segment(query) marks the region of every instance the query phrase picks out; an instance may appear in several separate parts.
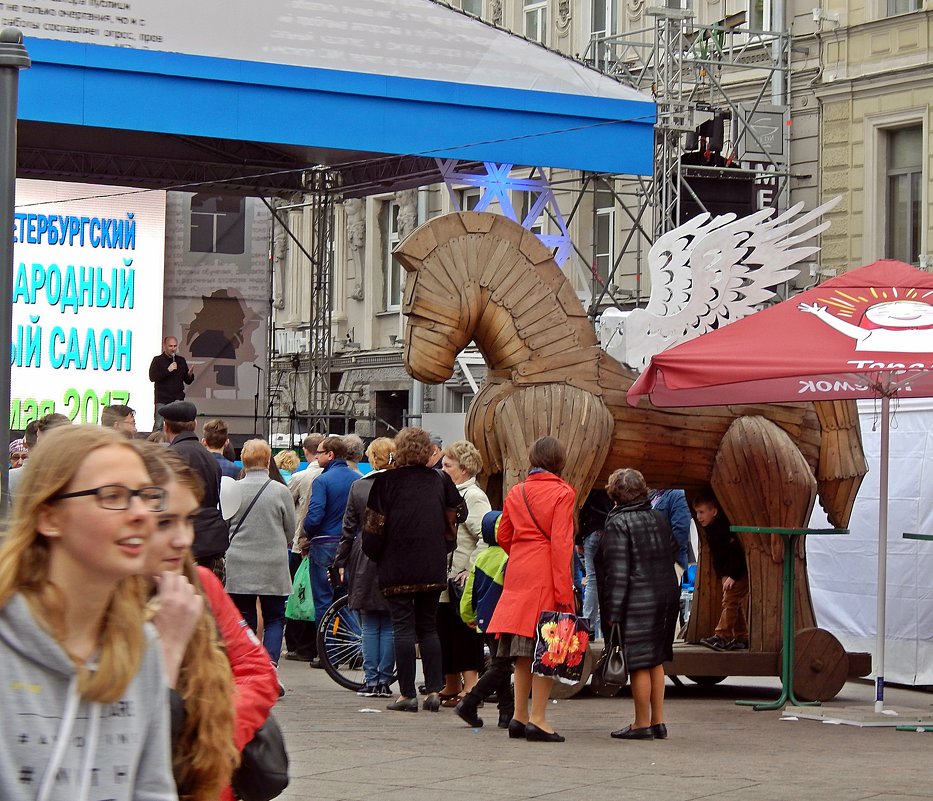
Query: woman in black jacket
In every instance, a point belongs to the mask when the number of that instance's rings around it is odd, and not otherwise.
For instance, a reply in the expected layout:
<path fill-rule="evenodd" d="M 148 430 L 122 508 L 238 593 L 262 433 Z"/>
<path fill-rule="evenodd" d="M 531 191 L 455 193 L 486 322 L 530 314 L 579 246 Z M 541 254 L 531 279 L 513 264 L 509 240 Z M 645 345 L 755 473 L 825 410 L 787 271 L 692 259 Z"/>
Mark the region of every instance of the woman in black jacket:
<path fill-rule="evenodd" d="M 434 448 L 429 434 L 422 429 L 404 428 L 396 438 L 396 469 L 379 474 L 373 479 L 367 505 L 362 544 L 364 553 L 378 565 L 379 584 L 387 600 L 394 630 L 395 651 L 400 697 L 386 708 L 395 711 L 418 712 L 415 682 L 415 642 L 419 645 L 427 692 L 423 708 L 437 712 L 440 706 L 439 692 L 444 686 L 436 621 L 439 593 L 447 587 L 447 555 L 456 545 L 456 525 L 466 520 L 466 506 L 450 477 L 426 466 Z"/>
<path fill-rule="evenodd" d="M 667 737 L 663 708 L 665 678 L 662 663 L 673 658 L 673 642 L 679 607 L 679 591 L 674 565 L 675 545 L 670 527 L 663 515 L 653 510 L 648 500 L 646 483 L 641 473 L 630 468 L 614 471 L 607 484 L 607 493 L 615 505 L 608 517 L 594 558 L 604 635 L 608 640 L 614 623 L 620 626 L 624 658 L 629 671 L 635 710 L 634 723 L 611 733 L 612 737 L 620 739 L 662 739 Z"/>

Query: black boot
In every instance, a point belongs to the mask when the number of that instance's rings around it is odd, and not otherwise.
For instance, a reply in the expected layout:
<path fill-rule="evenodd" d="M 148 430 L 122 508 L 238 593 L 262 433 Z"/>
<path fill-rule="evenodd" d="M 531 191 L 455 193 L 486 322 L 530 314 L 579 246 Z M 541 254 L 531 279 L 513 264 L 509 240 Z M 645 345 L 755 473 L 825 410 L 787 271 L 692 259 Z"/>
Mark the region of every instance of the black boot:
<path fill-rule="evenodd" d="M 467 693 L 455 707 L 456 714 L 470 726 L 474 728 L 479 728 L 483 726 L 483 720 L 477 715 L 477 711 L 480 700 L 471 693 Z"/>

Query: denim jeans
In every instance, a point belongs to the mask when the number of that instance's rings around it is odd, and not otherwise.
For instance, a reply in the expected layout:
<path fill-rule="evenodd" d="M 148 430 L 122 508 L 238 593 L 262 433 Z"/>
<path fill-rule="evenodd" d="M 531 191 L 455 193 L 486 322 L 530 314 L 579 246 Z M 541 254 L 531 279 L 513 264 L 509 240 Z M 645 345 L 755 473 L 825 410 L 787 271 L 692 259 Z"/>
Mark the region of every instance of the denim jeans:
<path fill-rule="evenodd" d="M 381 684 L 390 684 L 394 681 L 393 672 L 395 660 L 394 637 L 390 613 L 383 611 L 361 611 L 364 682 L 368 685 Z"/>
<path fill-rule="evenodd" d="M 338 540 L 319 542 L 311 542 L 309 554 L 309 570 L 316 620 L 321 621 L 324 614 L 336 597 L 336 593 L 328 578 L 327 569 L 333 562 L 337 551 Z"/>
<path fill-rule="evenodd" d="M 584 540 L 584 563 L 586 575 L 586 582 L 583 600 L 583 615 L 588 618 L 591 624 L 594 639 L 601 637 L 599 607 L 597 593 L 597 582 L 594 561 L 595 553 L 599 543 L 600 532 L 596 531 L 589 534 Z"/>
<path fill-rule="evenodd" d="M 258 628 L 258 621 L 256 607 L 256 601 L 258 597 L 263 619 L 263 645 L 268 653 L 273 664 L 277 665 L 281 654 L 285 619 L 285 609 L 287 596 L 259 595 L 251 594 L 237 594 L 231 593 L 230 596 L 245 621 L 255 633 Z"/>
<path fill-rule="evenodd" d="M 440 643 L 436 629 L 436 618 L 440 590 L 387 596 L 393 627 L 397 671 L 400 694 L 408 699 L 417 697 L 415 682 L 416 671 L 415 642 L 419 646 L 427 693 L 441 692 L 445 683 L 442 671 Z"/>

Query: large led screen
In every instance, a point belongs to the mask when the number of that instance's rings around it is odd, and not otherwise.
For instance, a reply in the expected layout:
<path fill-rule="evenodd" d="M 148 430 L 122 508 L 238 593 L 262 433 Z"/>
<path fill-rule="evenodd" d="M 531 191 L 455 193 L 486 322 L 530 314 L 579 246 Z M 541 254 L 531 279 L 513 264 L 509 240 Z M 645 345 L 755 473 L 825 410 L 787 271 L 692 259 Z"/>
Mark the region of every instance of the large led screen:
<path fill-rule="evenodd" d="M 165 192 L 30 180 L 17 180 L 14 225 L 12 368 L 10 430 L 22 430 L 29 422 L 51 412 L 61 412 L 77 423 L 98 423 L 103 406 L 123 403 L 135 409 L 139 430 L 150 430 L 153 420 L 153 390 L 148 378 L 149 361 L 161 350 L 161 334 L 165 232 Z"/>

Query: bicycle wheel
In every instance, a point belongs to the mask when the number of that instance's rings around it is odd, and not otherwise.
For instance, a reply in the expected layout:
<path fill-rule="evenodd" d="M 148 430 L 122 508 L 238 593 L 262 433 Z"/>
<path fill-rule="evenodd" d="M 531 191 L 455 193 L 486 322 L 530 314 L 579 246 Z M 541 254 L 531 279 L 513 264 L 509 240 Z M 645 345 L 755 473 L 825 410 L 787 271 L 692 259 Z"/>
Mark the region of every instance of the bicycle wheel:
<path fill-rule="evenodd" d="M 347 597 L 343 596 L 335 601 L 325 612 L 318 624 L 317 638 L 318 654 L 323 668 L 330 677 L 341 686 L 354 691 L 358 690 L 363 686 L 362 631 L 359 613 L 347 607 Z"/>

